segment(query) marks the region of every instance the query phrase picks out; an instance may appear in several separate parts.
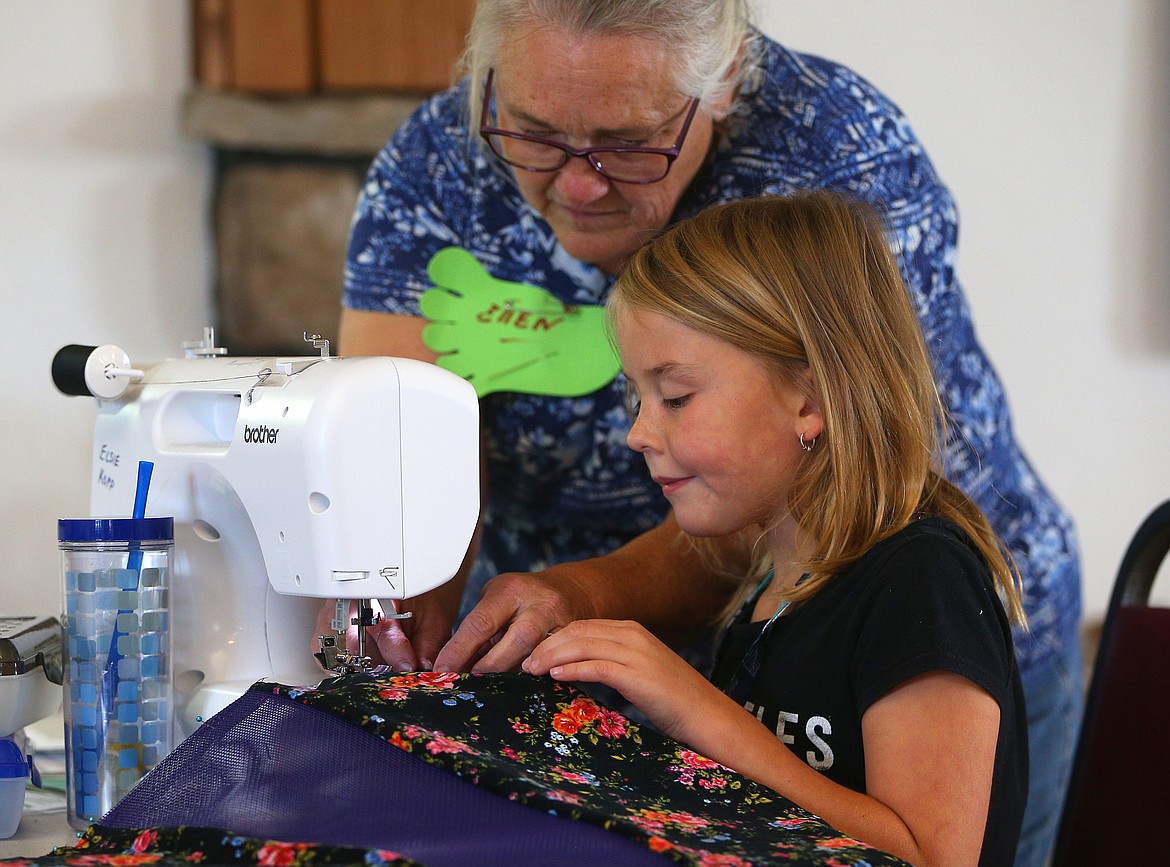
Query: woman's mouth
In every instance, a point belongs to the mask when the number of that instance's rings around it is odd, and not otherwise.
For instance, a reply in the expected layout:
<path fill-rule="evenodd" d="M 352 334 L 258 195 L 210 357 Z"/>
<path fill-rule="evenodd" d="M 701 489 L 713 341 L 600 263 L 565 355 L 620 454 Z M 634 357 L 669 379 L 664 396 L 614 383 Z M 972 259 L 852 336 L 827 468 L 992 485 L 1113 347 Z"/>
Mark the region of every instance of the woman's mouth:
<path fill-rule="evenodd" d="M 599 224 L 605 224 L 613 221 L 618 218 L 612 210 L 599 210 L 593 211 L 573 209 L 565 206 L 561 206 L 562 211 L 576 226 L 589 227 Z"/>

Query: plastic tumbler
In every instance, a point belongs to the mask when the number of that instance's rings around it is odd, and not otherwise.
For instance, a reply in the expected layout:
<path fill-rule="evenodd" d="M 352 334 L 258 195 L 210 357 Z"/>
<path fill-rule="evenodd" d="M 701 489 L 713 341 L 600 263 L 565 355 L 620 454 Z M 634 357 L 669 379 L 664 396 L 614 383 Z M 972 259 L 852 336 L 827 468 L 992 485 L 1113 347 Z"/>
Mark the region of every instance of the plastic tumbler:
<path fill-rule="evenodd" d="M 62 519 L 57 524 L 64 594 L 64 705 L 67 808 L 69 825 L 80 831 L 109 811 L 173 747 L 172 678 L 168 588 L 173 545 L 173 519 L 169 517 Z"/>

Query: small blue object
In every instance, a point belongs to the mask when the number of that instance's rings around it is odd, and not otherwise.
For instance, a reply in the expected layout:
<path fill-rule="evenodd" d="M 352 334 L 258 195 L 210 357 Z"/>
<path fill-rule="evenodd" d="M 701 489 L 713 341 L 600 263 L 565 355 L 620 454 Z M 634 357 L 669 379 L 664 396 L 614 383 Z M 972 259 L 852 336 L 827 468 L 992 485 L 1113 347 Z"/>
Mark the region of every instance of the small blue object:
<path fill-rule="evenodd" d="M 153 462 L 149 461 L 139 461 L 135 498 L 132 513 L 134 519 L 140 519 L 144 517 L 150 481 L 154 466 Z"/>
<path fill-rule="evenodd" d="M 15 742 L 8 738 L 0 738 L 0 779 L 23 778 L 29 776 L 29 765 L 23 752 Z"/>
<path fill-rule="evenodd" d="M 12 739 L 4 738 L 0 740 L 0 838 L 7 838 L 15 834 L 20 822 L 24 804 L 26 782 L 32 772 L 33 785 L 40 785 L 40 779 L 31 763 L 31 759 L 27 761 L 22 751 Z"/>

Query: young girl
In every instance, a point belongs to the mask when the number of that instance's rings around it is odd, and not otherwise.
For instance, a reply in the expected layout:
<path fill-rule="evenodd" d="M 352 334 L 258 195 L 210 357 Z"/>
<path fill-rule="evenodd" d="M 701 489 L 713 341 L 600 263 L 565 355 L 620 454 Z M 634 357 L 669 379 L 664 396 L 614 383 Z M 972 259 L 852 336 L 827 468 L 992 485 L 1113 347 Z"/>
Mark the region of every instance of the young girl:
<path fill-rule="evenodd" d="M 1009 626 L 1024 619 L 1014 573 L 985 517 L 935 466 L 945 432 L 923 340 L 880 221 L 865 206 L 822 191 L 743 201 L 711 208 L 666 232 L 638 253 L 615 286 L 609 307 L 636 414 L 627 442 L 643 455 L 685 534 L 699 538 L 758 533 L 763 577 L 726 630 L 711 683 L 642 627 L 627 621 L 580 620 L 548 636 L 524 663 L 525 670 L 567 681 L 604 683 L 619 691 L 665 733 L 695 750 L 774 789 L 848 834 L 918 864 L 1011 864 L 1026 796 L 1026 722 Z"/>

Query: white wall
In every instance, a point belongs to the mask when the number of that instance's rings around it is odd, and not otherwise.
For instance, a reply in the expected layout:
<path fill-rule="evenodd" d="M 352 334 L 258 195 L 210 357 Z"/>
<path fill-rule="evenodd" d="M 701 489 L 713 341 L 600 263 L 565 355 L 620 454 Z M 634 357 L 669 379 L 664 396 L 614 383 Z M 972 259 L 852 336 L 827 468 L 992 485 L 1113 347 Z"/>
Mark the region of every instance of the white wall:
<path fill-rule="evenodd" d="M 1091 616 L 1101 614 L 1123 549 L 1141 519 L 1170 494 L 1170 466 L 1161 447 L 1170 435 L 1170 180 L 1163 154 L 1170 121 L 1170 5 L 1161 0 L 982 0 L 978 3 L 941 3 L 936 0 L 758 0 L 764 30 L 791 46 L 847 62 L 899 101 L 958 199 L 963 219 L 960 273 L 974 305 L 979 332 L 1006 381 L 1021 436 L 1038 468 L 1078 520 L 1086 569 L 1086 602 Z M 55 518 L 85 513 L 93 404 L 57 394 L 48 376 L 52 356 L 62 344 L 117 342 L 142 359 L 173 354 L 210 319 L 212 270 L 208 218 L 210 167 L 207 149 L 179 134 L 180 102 L 189 80 L 186 0 L 0 0 L 0 302 L 7 325 L 0 448 L 5 470 L 0 490 L 0 614 L 54 614 L 58 608 Z"/>
<path fill-rule="evenodd" d="M 179 133 L 180 101 L 189 84 L 188 6 L 185 0 L 104 0 L 100 3 L 65 0 L 0 0 L 0 309 L 3 315 L 6 366 L 0 393 L 0 448 L 4 469 L 0 490 L 0 614 L 57 614 L 59 606 L 56 518 L 87 514 L 94 401 L 60 395 L 48 375 L 54 353 L 65 343 L 118 343 L 147 359 L 176 354 L 182 340 L 197 337 L 210 316 L 209 154 L 206 146 L 185 142 Z"/>

